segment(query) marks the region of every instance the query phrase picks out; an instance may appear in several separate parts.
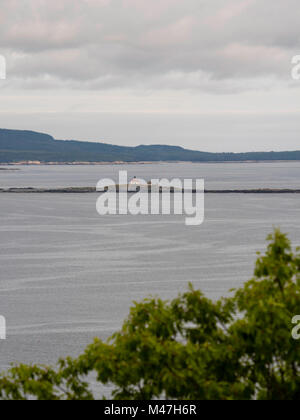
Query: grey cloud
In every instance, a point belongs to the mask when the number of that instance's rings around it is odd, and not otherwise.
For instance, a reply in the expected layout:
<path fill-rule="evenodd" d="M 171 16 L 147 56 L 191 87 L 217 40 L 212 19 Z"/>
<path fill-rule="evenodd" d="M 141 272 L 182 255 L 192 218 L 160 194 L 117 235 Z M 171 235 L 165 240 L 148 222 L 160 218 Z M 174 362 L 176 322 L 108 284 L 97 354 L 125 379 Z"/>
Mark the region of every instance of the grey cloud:
<path fill-rule="evenodd" d="M 300 35 L 299 31 L 300 11 L 298 0 L 196 0 L 72 0 L 53 2 L 46 0 L 2 1 L 2 13 L 0 19 L 0 52 L 7 55 L 11 82 L 18 86 L 43 87 L 64 86 L 82 89 L 102 89 L 118 87 L 156 89 L 168 88 L 177 89 L 200 89 L 222 93 L 258 88 L 265 79 L 267 88 L 277 78 L 290 83 L 289 74 L 291 56 L 299 53 Z"/>

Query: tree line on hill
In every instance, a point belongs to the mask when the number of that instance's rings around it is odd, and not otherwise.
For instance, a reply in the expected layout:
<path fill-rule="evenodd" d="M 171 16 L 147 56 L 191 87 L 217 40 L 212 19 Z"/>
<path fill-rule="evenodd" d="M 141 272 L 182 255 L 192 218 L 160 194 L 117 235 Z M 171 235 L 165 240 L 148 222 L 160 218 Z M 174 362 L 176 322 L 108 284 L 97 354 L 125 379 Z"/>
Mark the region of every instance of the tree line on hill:
<path fill-rule="evenodd" d="M 257 161 L 300 160 L 300 151 L 266 152 L 234 153 L 213 153 L 190 150 L 175 146 L 159 145 L 144 145 L 133 147 L 118 146 L 109 144 L 78 141 L 70 141 L 56 140 L 49 135 L 30 131 L 8 130 L 0 129 L 0 163 L 11 163 L 23 161 L 58 162 L 114 162 L 118 161 L 131 162 L 179 161 L 202 162 L 234 162 Z"/>

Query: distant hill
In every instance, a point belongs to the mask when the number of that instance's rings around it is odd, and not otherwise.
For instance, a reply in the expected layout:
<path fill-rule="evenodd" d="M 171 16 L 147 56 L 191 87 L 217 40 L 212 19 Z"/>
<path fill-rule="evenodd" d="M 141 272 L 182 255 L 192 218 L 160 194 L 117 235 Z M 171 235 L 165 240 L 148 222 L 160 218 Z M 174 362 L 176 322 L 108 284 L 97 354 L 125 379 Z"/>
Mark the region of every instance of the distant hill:
<path fill-rule="evenodd" d="M 121 161 L 130 162 L 173 161 L 212 162 L 254 161 L 300 160 L 300 151 L 282 152 L 218 153 L 211 153 L 188 150 L 180 147 L 160 145 L 129 147 L 118 146 L 101 143 L 56 140 L 50 135 L 29 131 L 12 130 L 0 129 L 0 163 L 10 163 L 24 161 L 59 162 L 108 162 Z"/>

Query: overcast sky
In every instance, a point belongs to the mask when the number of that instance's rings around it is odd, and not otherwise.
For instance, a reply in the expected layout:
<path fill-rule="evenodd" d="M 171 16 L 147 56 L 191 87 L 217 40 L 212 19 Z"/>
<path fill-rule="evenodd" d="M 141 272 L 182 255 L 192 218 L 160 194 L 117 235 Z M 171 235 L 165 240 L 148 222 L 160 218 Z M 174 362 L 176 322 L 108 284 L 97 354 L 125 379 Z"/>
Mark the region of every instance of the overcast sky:
<path fill-rule="evenodd" d="M 0 127 L 5 128 L 23 128 L 47 132 L 59 139 L 76 139 L 98 141 L 127 145 L 158 143 L 175 144 L 194 149 L 216 151 L 278 150 L 299 149 L 300 113 L 300 82 L 291 78 L 292 57 L 300 54 L 300 0 L 23 0 L 0 0 L 0 53 L 7 59 L 7 81 L 0 80 Z"/>

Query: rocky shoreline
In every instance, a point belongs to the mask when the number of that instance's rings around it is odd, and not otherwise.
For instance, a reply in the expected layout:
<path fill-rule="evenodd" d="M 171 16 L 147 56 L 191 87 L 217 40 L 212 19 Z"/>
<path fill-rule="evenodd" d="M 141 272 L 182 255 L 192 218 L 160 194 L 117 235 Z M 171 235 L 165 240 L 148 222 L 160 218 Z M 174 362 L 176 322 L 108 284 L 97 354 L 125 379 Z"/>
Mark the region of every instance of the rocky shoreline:
<path fill-rule="evenodd" d="M 17 168 L 4 168 L 0 167 L 0 171 L 18 171 L 21 169 Z"/>
<path fill-rule="evenodd" d="M 76 187 L 54 188 L 35 188 L 25 187 L 23 188 L 0 188 L 0 193 L 12 193 L 51 194 L 55 193 L 60 194 L 71 194 L 69 193 L 78 194 L 97 193 L 96 187 Z M 300 194 L 300 189 L 237 189 L 215 190 L 208 190 L 208 189 L 204 191 L 207 194 Z M 171 188 L 171 193 L 179 192 Z M 195 193 L 198 191 L 194 190 L 191 192 Z M 129 193 L 133 193 L 135 191 L 128 191 Z M 117 194 L 119 191 L 117 187 Z M 161 188 L 160 193 L 163 192 Z"/>

